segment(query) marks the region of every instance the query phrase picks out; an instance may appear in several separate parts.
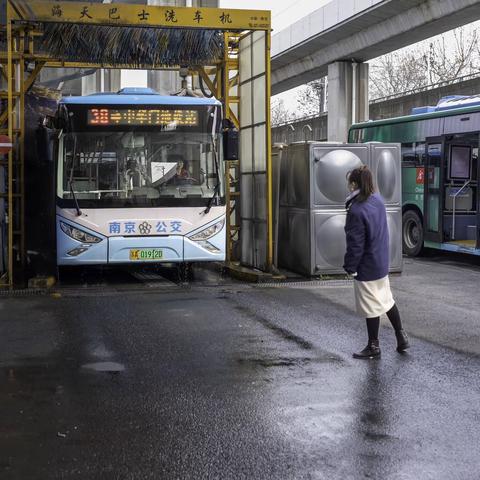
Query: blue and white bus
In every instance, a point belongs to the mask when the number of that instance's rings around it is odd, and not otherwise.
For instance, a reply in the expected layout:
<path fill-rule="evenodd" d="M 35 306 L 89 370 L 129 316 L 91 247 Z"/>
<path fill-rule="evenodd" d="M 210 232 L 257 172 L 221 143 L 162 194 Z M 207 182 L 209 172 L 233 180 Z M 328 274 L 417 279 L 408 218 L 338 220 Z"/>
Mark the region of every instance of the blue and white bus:
<path fill-rule="evenodd" d="M 116 93 L 64 98 L 60 102 L 55 122 L 59 131 L 55 138 L 56 172 L 56 221 L 57 265 L 105 265 L 160 262 L 177 263 L 224 261 L 226 244 L 226 211 L 223 158 L 221 137 L 222 127 L 222 105 L 217 99 L 170 96 L 162 96 L 149 89 L 124 89 Z"/>

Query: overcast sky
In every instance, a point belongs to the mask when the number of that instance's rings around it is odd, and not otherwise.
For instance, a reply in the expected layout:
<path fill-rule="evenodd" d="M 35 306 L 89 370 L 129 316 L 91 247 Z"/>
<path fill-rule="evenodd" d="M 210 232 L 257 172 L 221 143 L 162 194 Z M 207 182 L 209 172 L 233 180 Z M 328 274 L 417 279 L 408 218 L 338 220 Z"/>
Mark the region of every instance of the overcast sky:
<path fill-rule="evenodd" d="M 271 10 L 273 34 L 277 33 L 283 29 L 317 9 L 330 2 L 332 0 L 298 0 L 294 1 L 290 0 L 243 0 L 240 2 L 237 0 L 220 0 L 220 6 L 230 8 L 252 9 L 263 10 Z M 299 87 L 279 95 L 276 97 L 283 99 L 288 108 L 293 109 L 296 107 L 296 97 L 298 93 L 304 87 Z"/>
<path fill-rule="evenodd" d="M 250 0 L 220 0 L 220 6 L 228 8 L 234 8 L 264 10 L 271 10 L 272 14 L 272 26 L 275 33 L 279 31 L 327 3 L 331 0 Z M 122 75 L 122 87 L 131 86 L 145 86 L 147 81 L 146 78 L 146 72 L 140 71 L 130 71 L 126 74 Z M 284 96 L 288 100 L 288 93 Z M 293 101 L 292 106 L 295 106 Z"/>
<path fill-rule="evenodd" d="M 220 6 L 230 8 L 252 9 L 263 10 L 271 10 L 272 14 L 272 25 L 274 33 L 279 31 L 315 10 L 332 0 L 298 0 L 294 1 L 290 0 L 243 0 L 239 2 L 238 0 L 220 0 Z"/>

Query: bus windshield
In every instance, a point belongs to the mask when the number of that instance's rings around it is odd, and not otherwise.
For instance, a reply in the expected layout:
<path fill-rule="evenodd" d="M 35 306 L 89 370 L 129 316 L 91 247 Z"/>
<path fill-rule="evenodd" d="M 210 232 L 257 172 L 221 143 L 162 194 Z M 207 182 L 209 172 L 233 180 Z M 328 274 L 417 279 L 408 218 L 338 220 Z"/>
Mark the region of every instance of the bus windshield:
<path fill-rule="evenodd" d="M 63 134 L 60 139 L 57 184 L 57 196 L 60 207 L 74 207 L 74 196 L 82 208 L 99 208 L 157 206 L 204 206 L 213 195 L 217 194 L 223 203 L 223 168 L 220 135 L 202 132 L 130 129 L 127 131 L 105 131 L 74 132 Z"/>

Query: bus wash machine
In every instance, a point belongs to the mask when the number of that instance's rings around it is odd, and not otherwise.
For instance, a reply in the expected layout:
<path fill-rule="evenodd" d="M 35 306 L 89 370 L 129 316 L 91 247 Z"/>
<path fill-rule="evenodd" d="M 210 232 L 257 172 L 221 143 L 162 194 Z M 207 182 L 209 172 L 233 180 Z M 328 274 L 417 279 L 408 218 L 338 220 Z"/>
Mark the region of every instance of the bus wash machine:
<path fill-rule="evenodd" d="M 308 276 L 344 273 L 342 266 L 346 247 L 346 242 L 344 229 L 346 217 L 345 200 L 348 194 L 347 181 L 347 174 L 355 168 L 365 164 L 371 169 L 377 191 L 381 194 L 385 201 L 390 239 L 390 272 L 398 272 L 402 271 L 402 244 L 401 229 L 402 223 L 401 168 L 400 145 L 379 143 L 361 144 L 348 144 L 313 142 L 301 142 L 288 145 L 281 157 L 278 233 L 278 266 Z"/>

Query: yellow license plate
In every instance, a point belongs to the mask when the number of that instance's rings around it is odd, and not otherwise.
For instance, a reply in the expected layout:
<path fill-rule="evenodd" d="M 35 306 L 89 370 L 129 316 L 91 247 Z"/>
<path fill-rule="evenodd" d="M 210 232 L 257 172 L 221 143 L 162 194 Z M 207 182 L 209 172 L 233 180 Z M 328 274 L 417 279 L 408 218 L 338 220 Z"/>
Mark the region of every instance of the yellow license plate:
<path fill-rule="evenodd" d="M 130 249 L 130 261 L 150 261 L 159 260 L 163 258 L 163 251 L 160 249 L 147 248 L 149 249 Z"/>

